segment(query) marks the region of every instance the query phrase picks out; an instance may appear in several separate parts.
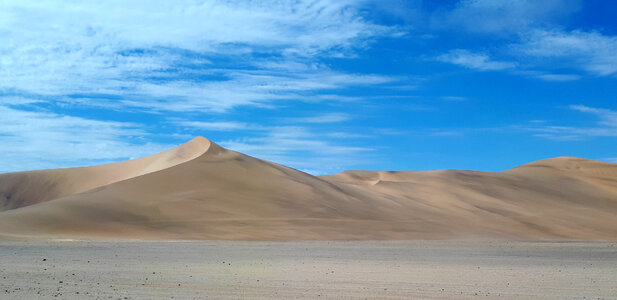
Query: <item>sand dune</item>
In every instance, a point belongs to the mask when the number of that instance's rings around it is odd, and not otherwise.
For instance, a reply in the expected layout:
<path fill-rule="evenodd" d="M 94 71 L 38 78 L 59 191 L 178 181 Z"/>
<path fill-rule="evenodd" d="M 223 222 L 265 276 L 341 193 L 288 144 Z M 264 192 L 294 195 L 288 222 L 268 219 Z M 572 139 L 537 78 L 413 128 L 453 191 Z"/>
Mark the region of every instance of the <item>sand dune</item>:
<path fill-rule="evenodd" d="M 166 152 L 138 160 L 95 167 L 0 174 L 0 202 L 6 211 L 0 212 L 0 236 L 18 238 L 95 238 L 250 240 L 306 240 L 427 239 L 454 239 L 465 238 L 538 240 L 617 240 L 617 165 L 577 158 L 564 157 L 534 162 L 500 173 L 450 170 L 418 172 L 349 171 L 334 175 L 317 177 L 283 166 L 227 150 L 202 137 Z"/>
<path fill-rule="evenodd" d="M 195 158 L 204 153 L 209 146 L 209 140 L 200 137 L 192 140 L 187 143 L 164 152 L 150 156 L 123 162 L 87 167 L 21 172 L 0 174 L 0 211 L 22 207 L 90 190 L 102 186 L 171 167 Z"/>

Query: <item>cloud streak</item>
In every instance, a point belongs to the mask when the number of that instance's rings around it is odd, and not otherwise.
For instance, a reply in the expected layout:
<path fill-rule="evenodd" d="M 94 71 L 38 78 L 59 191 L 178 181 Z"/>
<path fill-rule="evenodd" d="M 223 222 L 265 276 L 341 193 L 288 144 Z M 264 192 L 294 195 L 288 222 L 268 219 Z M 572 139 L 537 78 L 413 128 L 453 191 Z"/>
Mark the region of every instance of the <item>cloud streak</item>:
<path fill-rule="evenodd" d="M 142 138 L 149 134 L 138 124 L 124 122 L 104 121 L 47 112 L 23 110 L 0 106 L 0 135 L 2 139 L 3 149 L 0 158 L 0 172 L 47 168 L 70 167 L 114 161 L 140 157 L 156 153 L 173 147 L 170 145 L 144 142 Z"/>
<path fill-rule="evenodd" d="M 569 108 L 573 110 L 585 113 L 589 113 L 593 114 L 597 116 L 601 119 L 600 124 L 611 127 L 617 127 L 617 111 L 609 110 L 611 109 L 597 108 L 590 107 L 583 105 L 570 105 Z"/>
<path fill-rule="evenodd" d="M 480 53 L 476 53 L 463 49 L 456 49 L 441 55 L 436 58 L 439 61 L 450 63 L 477 70 L 484 71 L 490 71 L 511 69 L 515 67 L 515 64 L 511 62 L 493 60 L 486 54 Z"/>
<path fill-rule="evenodd" d="M 512 46 L 514 50 L 524 55 L 546 59 L 550 59 L 552 64 L 577 69 L 581 69 L 597 76 L 607 76 L 617 73 L 617 57 L 613 54 L 617 52 L 617 37 L 604 35 L 598 32 L 588 32 L 576 30 L 571 32 L 554 30 L 536 30 L 519 44 Z"/>
<path fill-rule="evenodd" d="M 514 74 L 528 75 L 546 81 L 572 81 L 581 79 L 585 73 L 597 76 L 609 76 L 617 74 L 617 50 L 617 37 L 604 35 L 598 32 L 572 31 L 536 29 L 521 33 L 518 41 L 504 46 L 498 52 L 508 60 L 504 61 L 492 59 L 487 53 L 474 52 L 464 49 L 455 49 L 436 57 L 436 60 L 462 66 L 471 69 L 482 71 L 508 71 Z M 583 70 L 584 74 L 576 74 Z M 568 70 L 565 75 L 562 70 Z"/>
<path fill-rule="evenodd" d="M 323 114 L 315 115 L 315 116 L 296 118 L 288 119 L 288 121 L 299 123 L 310 123 L 317 124 L 334 123 L 338 123 L 347 121 L 353 118 L 349 114 L 341 113 L 325 113 Z"/>
<path fill-rule="evenodd" d="M 595 115 L 600 119 L 597 124 L 600 126 L 592 127 L 554 126 L 556 125 L 527 127 L 523 127 L 524 130 L 534 132 L 534 136 L 561 141 L 579 141 L 587 138 L 600 137 L 617 137 L 617 111 L 601 108 L 595 108 L 583 105 L 570 105 L 569 109 L 583 113 L 586 113 Z"/>
<path fill-rule="evenodd" d="M 581 5 L 581 1 L 577 0 L 547 0 L 543 1 L 525 0 L 463 0 L 458 2 L 454 8 L 450 10 L 443 11 L 433 15 L 433 26 L 438 28 L 449 27 L 461 28 L 469 32 L 495 34 L 517 34 L 528 29 L 545 26 L 569 16 L 580 9 Z"/>
<path fill-rule="evenodd" d="M 220 142 L 222 146 L 257 157 L 277 162 L 316 174 L 335 173 L 365 162 L 368 157 L 374 158 L 373 148 L 368 147 L 344 145 L 339 141 L 333 142 L 330 133 L 323 134 L 302 126 L 276 126 L 257 136 L 232 139 Z"/>
<path fill-rule="evenodd" d="M 384 76 L 350 74 L 334 71 L 326 66 L 313 63 L 317 57 L 336 57 L 353 55 L 355 49 L 363 48 L 375 38 L 396 34 L 396 28 L 374 24 L 358 16 L 358 1 L 299 1 L 291 3 L 281 2 L 189 1 L 159 2 L 155 6 L 143 1 L 109 1 L 92 3 L 19 1 L 0 3 L 0 79 L 0 94 L 26 94 L 38 98 L 90 106 L 181 111 L 199 109 L 222 112 L 241 105 L 264 105 L 281 99 L 300 100 L 305 96 L 325 90 L 343 89 L 358 84 L 382 84 L 393 80 Z M 277 65 L 259 59 L 264 53 L 279 60 Z"/>
<path fill-rule="evenodd" d="M 229 131 L 248 130 L 252 130 L 256 129 L 261 128 L 261 126 L 239 122 L 228 121 L 214 122 L 192 121 L 183 121 L 177 123 L 178 125 L 192 128 L 197 129 L 209 131 Z"/>

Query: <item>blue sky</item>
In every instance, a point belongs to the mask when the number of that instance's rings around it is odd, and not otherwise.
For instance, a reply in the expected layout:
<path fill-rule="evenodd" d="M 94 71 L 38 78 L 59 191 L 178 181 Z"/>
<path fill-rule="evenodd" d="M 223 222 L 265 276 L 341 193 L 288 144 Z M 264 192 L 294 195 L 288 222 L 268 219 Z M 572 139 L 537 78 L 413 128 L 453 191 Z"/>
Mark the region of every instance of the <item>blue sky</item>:
<path fill-rule="evenodd" d="M 617 162 L 617 1 L 567 0 L 353 1 L 21 1 L 0 1 L 0 172 L 87 165 L 124 160 L 158 152 L 202 135 L 228 148 L 316 174 L 334 173 L 348 169 L 421 170 L 450 168 L 498 171 L 536 160 L 563 155 Z"/>

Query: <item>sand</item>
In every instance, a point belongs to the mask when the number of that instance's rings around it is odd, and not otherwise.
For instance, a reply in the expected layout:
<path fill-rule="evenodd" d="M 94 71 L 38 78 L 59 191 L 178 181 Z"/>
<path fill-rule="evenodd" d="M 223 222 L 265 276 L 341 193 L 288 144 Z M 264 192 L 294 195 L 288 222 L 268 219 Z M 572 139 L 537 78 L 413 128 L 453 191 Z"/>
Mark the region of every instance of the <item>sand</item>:
<path fill-rule="evenodd" d="M 133 161 L 92 167 L 0 174 L 0 187 L 0 239 L 30 239 L 39 240 L 62 239 L 233 240 L 405 240 L 422 239 L 567 240 L 616 241 L 617 234 L 617 164 L 567 157 L 543 160 L 502 172 L 447 170 L 422 172 L 350 171 L 334 175 L 317 177 L 294 169 L 225 149 L 201 136 L 170 151 Z"/>
<path fill-rule="evenodd" d="M 0 211 L 19 208 L 87 191 L 99 187 L 172 167 L 179 164 L 193 159 L 203 154 L 209 145 L 209 140 L 197 138 L 192 140 L 185 144 L 154 155 L 124 162 L 86 167 L 20 172 L 0 174 Z"/>
<path fill-rule="evenodd" d="M 617 299 L 617 165 L 572 157 L 560 157 L 535 162 L 501 172 L 485 172 L 461 170 L 415 171 L 351 171 L 319 177 L 223 148 L 204 138 L 196 138 L 188 143 L 156 155 L 120 163 L 88 167 L 0 174 L 0 299 L 160 299 L 298 298 L 313 299 L 470 299 L 475 297 L 509 299 Z"/>
<path fill-rule="evenodd" d="M 57 296 L 63 299 L 236 299 L 244 298 L 265 299 L 407 299 L 412 298 L 435 299 L 617 299 L 617 243 L 535 243 L 523 242 L 383 241 L 379 242 L 20 242 L 0 242 L 0 299 L 49 299 Z"/>

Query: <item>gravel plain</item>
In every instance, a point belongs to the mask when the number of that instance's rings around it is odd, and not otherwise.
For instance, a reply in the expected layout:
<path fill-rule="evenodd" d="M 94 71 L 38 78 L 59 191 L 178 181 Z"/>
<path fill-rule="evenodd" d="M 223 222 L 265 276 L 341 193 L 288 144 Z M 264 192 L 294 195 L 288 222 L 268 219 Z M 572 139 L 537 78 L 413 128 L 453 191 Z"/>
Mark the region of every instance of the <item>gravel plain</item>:
<path fill-rule="evenodd" d="M 33 242 L 0 241 L 0 299 L 226 299 L 270 299 L 274 298 L 341 299 L 474 299 L 478 298 L 523 299 L 617 299 L 617 243 L 564 242 L 430 241 L 304 242 L 101 242 L 77 241 Z"/>

